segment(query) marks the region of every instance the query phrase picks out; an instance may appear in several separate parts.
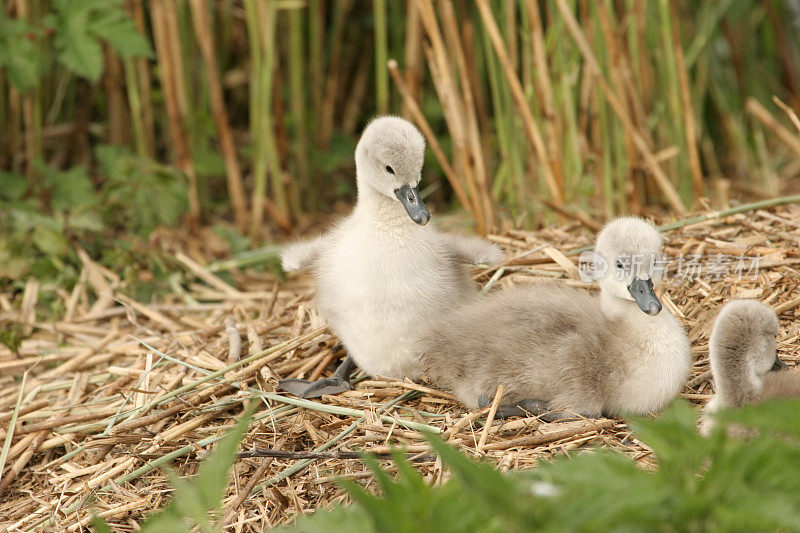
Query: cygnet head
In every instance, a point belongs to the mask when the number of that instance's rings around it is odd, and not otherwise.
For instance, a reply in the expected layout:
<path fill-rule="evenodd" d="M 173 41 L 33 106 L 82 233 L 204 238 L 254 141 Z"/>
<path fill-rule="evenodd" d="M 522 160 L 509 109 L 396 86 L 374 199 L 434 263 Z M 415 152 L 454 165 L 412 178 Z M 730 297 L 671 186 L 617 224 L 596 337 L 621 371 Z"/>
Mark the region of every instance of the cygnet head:
<path fill-rule="evenodd" d="M 356 163 L 359 194 L 377 193 L 393 200 L 401 202 L 411 219 L 418 224 L 426 225 L 430 218 L 430 213 L 421 198 L 417 187 L 420 180 L 424 157 L 425 141 L 418 129 L 409 122 L 401 118 L 392 116 L 384 116 L 372 120 L 366 127 L 356 148 Z"/>
<path fill-rule="evenodd" d="M 787 366 L 776 356 L 776 336 L 779 330 L 779 324 L 775 312 L 765 305 L 755 300 L 735 300 L 725 305 L 717 317 L 709 342 L 709 352 L 711 367 L 717 394 L 721 394 L 726 405 L 737 406 L 753 400 L 762 389 L 765 375 L 770 371 L 783 369 Z"/>
<path fill-rule="evenodd" d="M 653 317 L 661 311 L 662 305 L 654 290 L 663 277 L 663 270 L 661 262 L 661 253 L 662 239 L 657 229 L 647 221 L 634 217 L 623 217 L 614 220 L 607 224 L 598 235 L 594 252 L 601 256 L 604 262 L 605 270 L 599 281 L 603 294 L 615 298 L 636 302 L 640 309 Z"/>

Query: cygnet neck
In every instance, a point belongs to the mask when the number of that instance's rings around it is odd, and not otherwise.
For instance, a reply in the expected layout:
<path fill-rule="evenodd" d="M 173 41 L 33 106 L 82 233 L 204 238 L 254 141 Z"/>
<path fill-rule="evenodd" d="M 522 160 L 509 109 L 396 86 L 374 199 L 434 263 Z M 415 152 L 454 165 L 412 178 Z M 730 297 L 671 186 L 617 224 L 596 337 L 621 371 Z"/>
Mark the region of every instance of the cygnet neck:
<path fill-rule="evenodd" d="M 737 407 L 750 402 L 757 397 L 763 387 L 763 380 L 755 374 L 748 365 L 735 365 L 735 368 L 730 368 L 730 365 L 722 363 L 722 361 L 730 361 L 735 354 L 732 353 L 733 348 L 723 346 L 720 351 L 725 353 L 715 354 L 716 364 L 714 369 L 714 379 L 715 391 L 723 406 L 730 407 Z"/>
<path fill-rule="evenodd" d="M 639 320 L 647 316 L 638 306 L 634 301 L 624 299 L 611 295 L 606 290 L 601 290 L 600 295 L 601 308 L 604 314 L 609 318 L 613 320 Z"/>
<path fill-rule="evenodd" d="M 383 194 L 372 185 L 366 171 L 359 170 L 357 164 L 357 184 L 358 194 L 355 209 L 356 213 L 364 213 L 371 218 L 391 222 L 394 224 L 400 224 L 413 226 L 416 225 L 410 218 L 402 204 L 398 201 Z"/>

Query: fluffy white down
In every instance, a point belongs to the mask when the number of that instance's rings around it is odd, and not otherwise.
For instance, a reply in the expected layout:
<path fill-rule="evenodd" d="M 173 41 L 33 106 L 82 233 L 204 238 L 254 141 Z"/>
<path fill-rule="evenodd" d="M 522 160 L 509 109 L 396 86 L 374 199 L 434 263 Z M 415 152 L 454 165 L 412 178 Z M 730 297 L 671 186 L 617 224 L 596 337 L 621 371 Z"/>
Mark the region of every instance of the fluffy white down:
<path fill-rule="evenodd" d="M 327 236 L 324 250 L 319 256 L 315 269 L 318 290 L 317 299 L 318 308 L 359 366 L 369 374 L 400 378 L 417 378 L 418 371 L 410 354 L 413 332 L 424 326 L 431 318 L 444 312 L 475 292 L 463 266 L 457 264 L 452 252 L 442 244 L 442 236 L 430 225 L 422 227 L 412 223 L 402 209 L 385 201 L 381 200 L 366 206 L 360 206 Z"/>
<path fill-rule="evenodd" d="M 481 239 L 437 232 L 431 224 L 420 226 L 412 220 L 395 193 L 402 187 L 415 187 L 419 184 L 424 156 L 424 139 L 415 127 L 399 117 L 379 117 L 368 125 L 356 149 L 358 200 L 354 211 L 327 234 L 315 240 L 291 244 L 280 253 L 286 271 L 312 268 L 317 286 L 317 302 L 319 310 L 357 365 L 370 374 L 399 378 L 417 378 L 418 370 L 410 348 L 417 331 L 424 327 L 432 318 L 477 295 L 477 291 L 464 263 L 495 263 L 503 258 L 499 248 Z"/>
<path fill-rule="evenodd" d="M 665 309 L 655 317 L 647 317 L 637 309 L 626 311 L 633 314 L 631 322 L 637 325 L 637 329 L 631 332 L 630 340 L 631 353 L 636 353 L 641 364 L 633 366 L 634 370 L 622 381 L 618 404 L 612 407 L 614 411 L 645 414 L 660 411 L 680 393 L 691 368 L 692 359 L 689 340 L 680 322 Z"/>

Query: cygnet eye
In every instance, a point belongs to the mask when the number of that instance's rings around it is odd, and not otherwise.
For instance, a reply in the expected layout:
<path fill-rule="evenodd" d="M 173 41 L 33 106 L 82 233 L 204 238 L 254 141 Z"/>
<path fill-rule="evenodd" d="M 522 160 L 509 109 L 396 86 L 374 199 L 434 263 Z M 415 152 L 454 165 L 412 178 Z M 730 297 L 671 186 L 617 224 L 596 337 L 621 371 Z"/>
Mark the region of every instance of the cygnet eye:
<path fill-rule="evenodd" d="M 618 260 L 616 262 L 616 268 L 622 270 L 624 265 L 623 265 L 622 261 Z"/>
<path fill-rule="evenodd" d="M 385 170 L 389 173 L 393 175 L 394 175 L 394 171 L 392 167 L 387 165 L 386 167 L 385 165 Z"/>

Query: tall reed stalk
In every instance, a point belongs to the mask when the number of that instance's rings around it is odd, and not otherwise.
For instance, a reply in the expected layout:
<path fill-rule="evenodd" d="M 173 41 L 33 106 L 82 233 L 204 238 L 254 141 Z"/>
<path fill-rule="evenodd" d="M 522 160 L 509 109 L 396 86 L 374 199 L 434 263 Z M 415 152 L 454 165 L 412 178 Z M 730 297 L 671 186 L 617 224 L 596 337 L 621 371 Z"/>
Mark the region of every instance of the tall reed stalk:
<path fill-rule="evenodd" d="M 69 30 L 54 23 L 67 16 L 54 0 L 17 0 L 8 4 L 0 17 L 27 21 L 26 39 L 34 40 L 33 85 L 15 87 L 9 61 L 0 68 L 0 119 L 4 120 L 2 170 L 25 173 L 31 193 L 48 205 L 49 185 L 39 174 L 39 161 L 59 169 L 84 164 L 95 179 L 93 147 L 101 142 L 129 145 L 142 157 L 171 160 L 187 177 L 190 221 L 198 222 L 203 212 L 232 216 L 238 230 L 258 240 L 289 232 L 337 200 L 351 201 L 354 192 L 352 151 L 359 131 L 375 114 L 402 113 L 422 129 L 434 160 L 424 171 L 445 178 L 433 199 L 464 210 L 481 234 L 505 225 L 538 224 L 551 216 L 576 218 L 586 225 L 621 213 L 660 210 L 678 215 L 705 202 L 727 205 L 730 195 L 761 196 L 785 192 L 800 173 L 800 136 L 787 113 L 771 100 L 774 95 L 796 113 L 800 104 L 800 42 L 796 39 L 795 2 L 686 2 L 619 0 L 411 1 L 299 0 L 128 0 L 122 4 L 134 25 L 154 46 L 155 58 L 119 56 L 112 40 L 94 34 L 89 25 Z M 97 84 L 74 72 L 64 63 L 65 45 L 89 38 L 103 49 L 103 73 Z M 14 53 L 14 46 L 0 50 L 0 58 Z"/>

